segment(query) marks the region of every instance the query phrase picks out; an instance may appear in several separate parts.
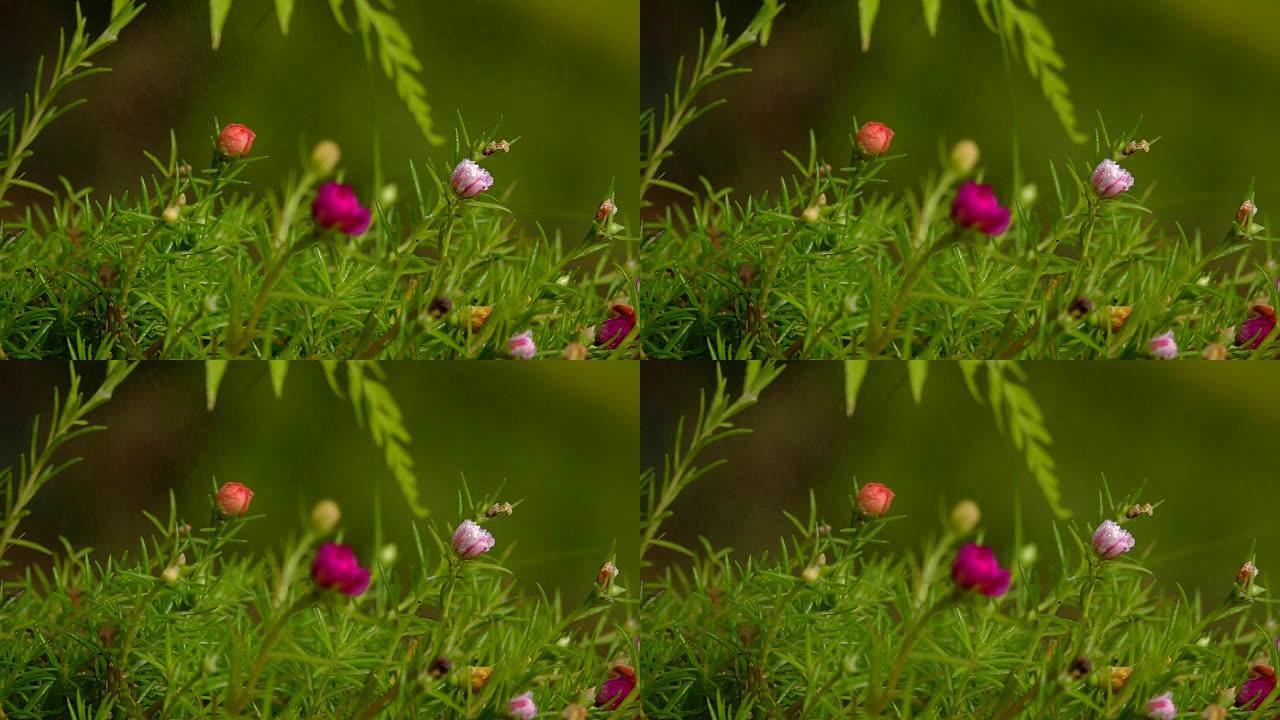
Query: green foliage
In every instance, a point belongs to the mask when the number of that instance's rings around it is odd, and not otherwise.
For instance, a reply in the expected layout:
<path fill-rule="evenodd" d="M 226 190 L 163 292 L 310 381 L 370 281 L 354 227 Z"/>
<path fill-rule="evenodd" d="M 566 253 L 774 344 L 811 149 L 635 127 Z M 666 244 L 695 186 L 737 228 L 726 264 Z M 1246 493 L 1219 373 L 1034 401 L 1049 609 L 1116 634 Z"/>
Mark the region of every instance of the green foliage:
<path fill-rule="evenodd" d="M 773 192 L 740 199 L 709 181 L 647 220 L 641 255 L 640 305 L 649 310 L 640 337 L 646 357 L 657 359 L 983 358 L 1000 359 L 1083 359 L 1147 357 L 1150 338 L 1172 329 L 1185 355 L 1196 355 L 1212 344 L 1232 346 L 1231 328 L 1247 319 L 1253 302 L 1277 303 L 1275 245 L 1261 223 L 1236 224 L 1228 213 L 1209 237 L 1157 224 L 1145 204 L 1154 180 L 1141 174 L 1142 155 L 1125 156 L 1122 149 L 1137 139 L 1136 128 L 1113 139 L 1102 126 L 1090 160 L 1052 166 L 1056 183 L 1046 199 L 1027 189 L 1009 201 L 1014 220 L 1006 232 L 994 238 L 960 228 L 947 217 L 955 191 L 962 179 L 946 164 L 914 189 L 890 186 L 881 176 L 891 157 L 827 160 L 812 137 L 806 155 L 788 155 L 795 170 Z M 1101 202 L 1088 182 L 1094 167 L 1106 157 L 1121 160 L 1139 175 L 1133 194 Z M 1257 349 L 1235 348 L 1233 358 L 1274 356 L 1277 345 L 1269 341 Z M 1128 318 L 1113 322 L 1111 313 L 1129 308 Z M 850 147 L 830 153 L 844 158 Z"/>
<path fill-rule="evenodd" d="M 425 89 L 419 77 L 423 69 L 421 62 L 414 53 L 411 40 L 394 13 L 392 0 L 351 0 L 356 19 L 355 27 L 364 42 L 369 63 L 374 61 L 370 47 L 376 39 L 378 64 L 393 83 L 398 94 L 426 139 L 433 144 L 443 144 L 443 137 L 435 130 Z M 209 0 L 210 7 L 212 44 L 215 49 L 219 47 L 224 26 L 234 0 Z M 287 36 L 296 0 L 275 0 L 275 9 L 281 32 Z M 346 32 L 352 33 L 352 27 L 346 16 L 346 0 L 329 0 L 330 9 L 336 21 Z"/>
<path fill-rule="evenodd" d="M 1016 55 L 1020 54 L 1031 76 L 1040 82 L 1042 91 L 1073 142 L 1082 143 L 1088 138 L 1079 129 L 1068 88 L 1061 74 L 1066 64 L 1055 49 L 1052 35 L 1032 8 L 1019 5 L 1018 0 L 975 0 L 978 11 L 989 28 L 999 35 L 1003 46 Z M 879 0 L 858 0 L 860 37 L 863 51 L 869 50 L 873 25 L 880 6 Z M 926 25 L 931 36 L 936 35 L 942 0 L 922 0 Z"/>
<path fill-rule="evenodd" d="M 1211 703 L 1231 705 L 1231 691 L 1246 679 L 1252 662 L 1275 663 L 1272 600 L 1253 581 L 1239 582 L 1222 601 L 1206 600 L 1166 586 L 1147 568 L 1142 529 L 1157 521 L 1130 511 L 1140 498 L 1115 500 L 1105 491 L 1099 501 L 1101 517 L 1123 522 L 1138 538 L 1138 550 L 1113 560 L 1099 560 L 1089 543 L 1093 527 L 1071 522 L 1055 527 L 1056 553 L 1040 553 L 1020 539 L 994 547 L 999 563 L 1012 571 L 1012 588 L 999 599 L 959 590 L 949 576 L 953 557 L 962 542 L 986 543 L 983 530 L 950 523 L 907 548 L 884 537 L 895 517 L 867 519 L 848 507 L 819 507 L 811 496 L 807 515 L 786 514 L 795 530 L 771 552 L 743 558 L 705 538 L 699 551 L 666 543 L 681 554 L 668 554 L 645 583 L 644 640 L 638 651 L 647 671 L 643 711 L 652 720 L 749 718 L 1014 717 L 1105 718 L 1145 717 L 1147 700 L 1169 691 L 1183 716 L 1197 715 Z M 991 377 L 1016 374 L 991 363 Z M 975 364 L 965 371 L 970 378 L 981 368 Z M 1236 569 L 1222 568 L 1225 581 Z M 666 512 L 682 511 L 676 502 Z"/>
<path fill-rule="evenodd" d="M 237 537 L 244 525 L 261 517 L 226 519 L 213 512 L 207 525 L 180 517 L 172 495 L 167 513 L 144 513 L 155 527 L 134 552 L 103 558 L 66 545 L 55 553 L 22 541 L 10 520 L 21 516 L 33 493 L 68 462 L 51 459 L 55 450 L 74 437 L 99 428 L 85 424 L 85 416 L 105 401 L 132 366 L 113 363 L 102 386 L 85 399 L 73 374 L 71 393 L 55 407 L 47 441 L 22 461 L 17 491 L 5 494 L 6 535 L 0 546 L 42 549 L 51 559 L 0 580 L 0 715 L 13 720 L 34 718 L 433 717 L 492 718 L 504 713 L 508 699 L 529 690 L 544 714 L 559 714 L 568 703 L 590 703 L 590 693 L 609 677 L 611 661 L 629 661 L 635 627 L 628 592 L 618 584 L 596 588 L 583 598 L 563 599 L 557 594 L 525 594 L 515 586 L 500 550 L 469 561 L 458 560 L 449 543 L 451 528 L 431 521 L 415 527 L 412 551 L 397 555 L 393 546 L 354 548 L 362 565 L 372 570 L 373 583 L 358 599 L 318 589 L 307 572 L 323 530 L 302 526 L 281 548 L 250 548 Z M 484 511 L 499 497 L 476 497 L 464 488 L 454 523 L 469 518 L 489 526 L 503 548 L 517 541 Z M 583 574 L 594 575 L 597 565 L 584 558 Z M 612 716 L 627 714 L 634 699 Z"/>

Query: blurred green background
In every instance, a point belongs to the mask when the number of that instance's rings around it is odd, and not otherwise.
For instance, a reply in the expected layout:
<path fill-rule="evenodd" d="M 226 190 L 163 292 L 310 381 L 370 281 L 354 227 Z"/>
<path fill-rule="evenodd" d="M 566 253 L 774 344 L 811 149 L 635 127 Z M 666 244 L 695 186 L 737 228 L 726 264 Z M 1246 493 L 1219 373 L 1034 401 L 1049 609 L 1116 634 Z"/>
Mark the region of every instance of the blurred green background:
<path fill-rule="evenodd" d="M 937 39 L 928 35 L 919 0 L 882 2 L 869 53 L 860 51 L 856 0 L 787 0 L 768 47 L 748 50 L 740 58 L 754 72 L 726 81 L 710 92 L 730 102 L 688 129 L 665 166 L 669 176 L 688 185 L 701 175 L 742 194 L 778 190 L 778 178 L 792 169 L 782 150 L 807 154 L 809 128 L 815 129 L 820 154 L 837 164 L 848 160 L 851 119 L 883 121 L 897 131 L 891 152 L 909 156 L 889 164 L 890 187 L 916 189 L 924 172 L 938 167 L 939 146 L 970 136 L 982 147 L 987 176 L 1006 199 L 1012 195 L 1011 150 L 1015 116 L 998 39 L 982 23 L 972 0 L 947 0 L 942 5 Z M 1137 178 L 1136 192 L 1154 189 L 1149 205 L 1166 228 L 1178 221 L 1216 242 L 1225 232 L 1254 178 L 1262 218 L 1280 202 L 1280 145 L 1273 130 L 1280 103 L 1270 81 L 1280 69 L 1280 46 L 1273 37 L 1280 26 L 1280 4 L 1272 0 L 1165 0 L 1159 1 L 1076 0 L 1035 3 L 1066 63 L 1065 74 L 1081 129 L 1092 134 L 1099 111 L 1112 133 L 1141 122 L 1144 136 L 1162 138 L 1150 153 L 1125 162 Z M 642 104 L 655 107 L 670 88 L 677 57 L 695 51 L 698 30 L 712 25 L 713 0 L 644 0 L 642 11 Z M 1053 200 L 1048 161 L 1092 162 L 1093 144 L 1073 145 L 1024 66 L 1018 65 L 1011 76 L 1026 179 L 1037 184 L 1041 201 Z M 760 5 L 759 0 L 720 0 L 736 37 Z"/>
<path fill-rule="evenodd" d="M 195 362 L 144 362 L 92 419 L 108 429 L 72 442 L 60 455 L 85 459 L 40 492 L 23 527 L 29 538 L 51 547 L 63 535 L 75 546 L 93 546 L 99 555 L 137 550 L 139 536 L 152 530 L 142 511 L 165 517 L 170 489 L 176 494 L 181 515 L 197 527 L 208 524 L 210 480 L 242 482 L 256 491 L 251 511 L 267 516 L 249 523 L 243 553 L 272 549 L 299 528 L 313 501 L 330 496 L 341 504 L 346 537 L 367 561 L 373 554 L 374 498 L 380 494 L 385 536 L 398 544 L 401 569 L 415 561 L 410 524 L 412 517 L 367 430 L 358 426 L 349 402 L 332 394 L 317 363 L 292 362 L 281 400 L 274 398 L 265 363 L 231 362 L 214 411 L 204 409 L 204 364 Z M 638 564 L 637 455 L 639 389 L 636 363 L 460 363 L 396 362 L 383 364 L 388 385 L 403 410 L 423 502 L 441 528 L 457 523 L 462 473 L 477 500 L 506 481 L 503 500 L 524 500 L 512 517 L 493 521 L 498 551 L 510 553 L 509 567 L 527 591 L 540 585 L 574 600 L 588 591 L 615 541 L 624 584 Z M 69 366 L 55 362 L 0 363 L 0 465 L 16 463 L 37 413 L 47 416 L 55 388 L 66 389 Z M 106 366 L 82 362 L 83 387 L 92 393 Z M 13 560 L 47 565 L 47 558 L 15 554 Z"/>
<path fill-rule="evenodd" d="M 998 430 L 989 407 L 973 401 L 954 362 L 931 362 L 921 406 L 913 404 L 904 362 L 872 362 L 853 418 L 845 418 L 842 365 L 838 362 L 794 362 L 737 422 L 755 432 L 716 445 L 703 458 L 729 460 L 682 496 L 668 525 L 668 538 L 693 547 L 699 535 L 744 554 L 777 550 L 779 538 L 791 531 L 783 509 L 807 517 L 809 490 L 813 489 L 822 515 L 836 527 L 848 522 L 851 481 L 884 483 L 896 491 L 892 513 L 906 515 L 886 529 L 885 537 L 898 546 L 918 550 L 924 534 L 939 532 L 942 513 L 958 500 L 969 496 L 980 504 L 988 540 L 1007 560 L 1012 552 L 1015 508 L 1021 504 L 1027 537 L 1038 544 L 1040 564 L 1056 563 L 1049 508 L 1008 437 Z M 1280 431 L 1280 372 L 1272 365 L 1244 363 L 1022 362 L 1051 434 L 1065 506 L 1090 529 L 1100 521 L 1098 499 L 1104 476 L 1117 502 L 1146 483 L 1145 502 L 1165 501 L 1154 515 L 1131 525 L 1141 551 L 1152 551 L 1150 567 L 1164 583 L 1181 583 L 1215 600 L 1227 592 L 1255 539 L 1263 586 L 1272 586 L 1271 572 L 1280 573 L 1280 535 L 1273 512 L 1280 499 L 1275 448 Z M 678 416 L 696 414 L 699 391 L 714 388 L 715 366 L 707 362 L 652 363 L 642 368 L 642 467 L 658 467 L 670 447 Z M 740 388 L 742 364 L 725 364 L 731 388 Z"/>
<path fill-rule="evenodd" d="M 56 122 L 41 138 L 24 168 L 31 179 L 49 184 L 66 175 L 76 187 L 91 186 L 102 193 L 137 192 L 139 176 L 151 171 L 143 150 L 167 158 L 170 128 L 175 129 L 182 156 L 198 167 L 208 162 L 215 120 L 246 123 L 258 132 L 253 154 L 270 158 L 248 170 L 244 178 L 260 187 L 276 188 L 315 141 L 330 136 L 342 146 L 347 177 L 367 199 L 373 194 L 373 131 L 381 132 L 386 179 L 397 184 L 402 201 L 413 194 L 407 163 L 440 165 L 453 159 L 452 139 L 459 112 L 474 135 L 501 120 L 503 133 L 522 138 L 510 154 L 485 162 L 496 178 L 495 193 L 512 189 L 509 206 L 532 232 L 534 221 L 579 239 L 615 178 L 623 215 L 636 208 L 634 173 L 637 116 L 640 0 L 472 0 L 468 2 L 398 2 L 395 8 L 425 69 L 421 74 L 437 131 L 449 141 L 442 147 L 428 145 L 379 68 L 371 88 L 359 37 L 345 34 L 333 20 L 326 1 L 297 2 L 289 36 L 281 36 L 271 1 L 241 0 L 233 4 L 219 51 L 211 50 L 208 0 L 153 0 L 99 61 L 114 71 L 71 87 L 68 97 L 86 97 L 89 103 Z M 0 0 L 0 14 L 9 30 L 0 49 L 0 107 L 20 106 L 40 54 L 55 52 L 59 30 L 74 23 L 73 0 Z M 91 29 L 101 29 L 109 12 L 109 0 L 83 0 Z"/>

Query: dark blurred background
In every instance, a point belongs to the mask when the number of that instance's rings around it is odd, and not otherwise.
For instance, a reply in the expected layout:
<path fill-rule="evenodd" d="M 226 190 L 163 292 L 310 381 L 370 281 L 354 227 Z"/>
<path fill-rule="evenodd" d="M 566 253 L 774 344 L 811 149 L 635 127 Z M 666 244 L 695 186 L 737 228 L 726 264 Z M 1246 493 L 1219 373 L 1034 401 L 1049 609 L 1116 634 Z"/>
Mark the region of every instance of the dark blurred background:
<path fill-rule="evenodd" d="M 699 535 L 744 554 L 777 550 L 779 537 L 792 532 L 782 510 L 807 517 L 810 488 L 824 517 L 838 527 L 848 522 L 851 481 L 884 483 L 896 491 L 892 512 L 906 516 L 886 529 L 887 539 L 915 550 L 925 534 L 939 532 L 941 513 L 966 496 L 979 502 L 989 542 L 1009 556 L 1013 539 L 1015 506 L 1021 504 L 1027 537 L 1038 545 L 1040 564 L 1056 563 L 1049 508 L 1007 435 L 998 430 L 990 408 L 972 400 L 954 363 L 931 362 L 921 406 L 913 404 L 904 363 L 872 362 L 853 418 L 845 418 L 841 362 L 792 363 L 737 424 L 755 431 L 713 447 L 703 458 L 729 460 L 685 493 L 668 523 L 668 538 L 693 547 Z M 1090 529 L 1100 520 L 1098 498 L 1105 477 L 1117 502 L 1146 483 L 1144 501 L 1166 501 L 1153 516 L 1133 523 L 1139 550 L 1152 550 L 1151 566 L 1163 582 L 1180 582 L 1215 599 L 1225 594 L 1256 538 L 1262 585 L 1270 587 L 1268 571 L 1280 573 L 1275 444 L 1280 432 L 1280 375 L 1272 365 L 1243 363 L 1043 362 L 1021 363 L 1055 440 L 1051 453 L 1057 463 L 1064 505 Z M 696 415 L 699 391 L 714 389 L 715 365 L 691 362 L 645 362 L 642 369 L 642 467 L 660 467 L 680 415 Z M 742 364 L 725 364 L 730 388 L 740 388 Z"/>
<path fill-rule="evenodd" d="M 380 130 L 386 179 L 397 184 L 402 202 L 413 196 L 408 160 L 419 166 L 450 162 L 459 112 L 474 135 L 501 120 L 504 134 L 522 139 L 511 153 L 485 163 L 496 177 L 495 193 L 515 187 L 509 204 L 518 218 L 580 237 L 615 178 L 623 215 L 636 208 L 634 182 L 640 0 L 472 0 L 468 2 L 398 2 L 395 8 L 425 69 L 421 74 L 437 131 L 448 143 L 435 148 L 426 142 L 379 67 L 371 89 L 359 36 L 345 34 L 333 20 L 327 2 L 297 2 L 288 37 L 281 36 L 272 1 L 240 0 L 233 4 L 219 50 L 211 50 L 208 0 L 153 0 L 98 61 L 114 71 L 70 87 L 67 98 L 86 97 L 89 103 L 59 120 L 41 136 L 24 168 L 29 178 L 48 184 L 65 175 L 77 187 L 92 186 L 102 194 L 138 190 L 138 177 L 151 171 L 143 150 L 167 158 L 170 128 L 175 129 L 182 156 L 198 167 L 208 162 L 215 120 L 246 123 L 258 133 L 252 154 L 270 159 L 252 166 L 245 178 L 261 187 L 276 188 L 315 141 L 329 136 L 341 144 L 347 177 L 367 197 L 373 196 L 373 128 Z M 0 15 L 8 31 L 0 49 L 0 107 L 20 106 L 40 55 L 56 52 L 59 30 L 74 24 L 73 0 L 0 0 Z M 82 0 L 91 30 L 100 31 L 109 13 L 110 0 Z M 33 197 L 13 196 L 20 205 Z"/>
<path fill-rule="evenodd" d="M 211 480 L 241 482 L 256 490 L 251 512 L 267 516 L 249 523 L 243 552 L 272 548 L 302 527 L 302 519 L 316 500 L 329 496 L 341 504 L 345 534 L 366 560 L 373 555 L 374 496 L 380 494 L 385 536 L 398 545 L 400 568 L 416 561 L 410 526 L 411 514 L 367 430 L 357 425 L 349 401 L 332 394 L 317 363 L 292 362 L 281 400 L 274 398 L 265 363 L 234 362 L 227 371 L 215 411 L 205 410 L 203 363 L 149 363 L 142 364 L 91 418 L 108 429 L 71 442 L 59 456 L 85 459 L 39 493 L 23 526 L 27 537 L 51 547 L 63 535 L 75 546 L 93 546 L 98 555 L 137 550 L 139 537 L 152 531 L 143 510 L 166 518 L 170 489 L 176 494 L 180 515 L 197 527 L 207 524 Z M 503 500 L 524 500 L 513 516 L 493 522 L 498 551 L 511 551 L 509 567 L 528 591 L 538 584 L 576 599 L 586 592 L 615 541 L 624 584 L 637 566 L 638 522 L 636 479 L 639 393 L 637 364 L 477 363 L 384 362 L 388 385 L 403 410 L 423 503 L 442 527 L 456 524 L 462 473 L 477 500 L 506 481 Z M 55 387 L 65 392 L 69 376 L 67 364 L 50 362 L 0 363 L 0 467 L 15 463 L 30 437 L 31 420 L 38 413 L 47 418 Z M 81 362 L 84 389 L 93 392 L 106 366 Z M 9 560 L 47 564 L 47 558 L 15 553 Z"/>
<path fill-rule="evenodd" d="M 768 47 L 749 49 L 739 58 L 753 73 L 730 79 L 710 91 L 730 102 L 685 131 L 665 169 L 671 178 L 690 185 L 700 175 L 743 194 L 778 189 L 778 178 L 792 169 L 782 150 L 807 156 L 809 129 L 815 129 L 820 155 L 837 164 L 848 161 L 851 119 L 883 121 L 898 131 L 891 150 L 909 157 L 889 164 L 891 187 L 916 189 L 925 172 L 938 166 L 939 146 L 970 136 L 980 144 L 988 177 L 1006 198 L 1012 196 L 1011 149 L 1014 115 L 998 38 L 984 26 L 971 0 L 943 2 L 937 38 L 929 37 L 918 0 L 882 2 L 868 53 L 861 52 L 855 0 L 787 0 Z M 1149 154 L 1125 162 L 1137 178 L 1137 192 L 1156 186 L 1149 204 L 1161 222 L 1203 229 L 1214 241 L 1225 232 L 1251 181 L 1256 178 L 1261 217 L 1280 202 L 1280 145 L 1273 132 L 1280 101 L 1271 81 L 1280 69 L 1280 4 L 1271 0 L 1163 0 L 1159 2 L 1074 0 L 1035 3 L 1066 63 L 1065 73 L 1081 129 L 1092 134 L 1099 111 L 1113 134 L 1142 120 L 1143 135 L 1162 138 Z M 644 0 L 642 11 L 642 105 L 656 107 L 670 90 L 677 57 L 695 52 L 698 29 L 712 26 L 713 0 Z M 1017 65 L 1012 75 L 1026 179 L 1038 185 L 1041 202 L 1053 199 L 1048 160 L 1092 161 L 1094 146 L 1072 144 L 1024 65 Z M 759 0 L 720 0 L 736 37 L 760 5 Z M 660 205 L 674 197 L 654 195 Z"/>

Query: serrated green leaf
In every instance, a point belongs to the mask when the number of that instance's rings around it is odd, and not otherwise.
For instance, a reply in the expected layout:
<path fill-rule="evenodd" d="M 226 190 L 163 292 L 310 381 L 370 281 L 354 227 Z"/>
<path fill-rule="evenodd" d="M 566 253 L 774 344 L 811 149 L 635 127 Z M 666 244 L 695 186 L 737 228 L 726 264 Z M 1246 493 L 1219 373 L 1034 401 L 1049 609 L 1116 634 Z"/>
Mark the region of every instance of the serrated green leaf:
<path fill-rule="evenodd" d="M 211 20 L 211 25 L 212 47 L 215 49 L 219 48 L 223 29 L 228 15 L 232 5 L 233 0 L 209 0 Z"/>
<path fill-rule="evenodd" d="M 859 23 L 862 48 L 864 52 L 869 50 L 872 29 L 880 7 L 880 0 L 859 0 L 858 4 L 859 12 Z"/>
<path fill-rule="evenodd" d="M 850 417 L 854 414 L 858 394 L 870 365 L 870 360 L 845 360 L 844 364 L 845 376 L 845 394 L 846 416 Z"/>
<path fill-rule="evenodd" d="M 207 410 L 212 411 L 215 407 L 219 389 L 228 366 L 228 360 L 208 360 L 206 363 L 206 380 L 205 385 Z"/>

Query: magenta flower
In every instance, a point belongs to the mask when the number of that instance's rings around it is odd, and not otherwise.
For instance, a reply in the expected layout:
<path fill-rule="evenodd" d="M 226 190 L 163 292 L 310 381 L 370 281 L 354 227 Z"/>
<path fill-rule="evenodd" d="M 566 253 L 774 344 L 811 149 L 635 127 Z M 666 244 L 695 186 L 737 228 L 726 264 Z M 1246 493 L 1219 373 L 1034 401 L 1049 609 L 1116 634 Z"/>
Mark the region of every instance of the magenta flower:
<path fill-rule="evenodd" d="M 1173 331 L 1168 331 L 1149 340 L 1149 351 L 1154 358 L 1164 360 L 1172 360 L 1177 358 L 1179 350 L 1174 335 Z"/>
<path fill-rule="evenodd" d="M 1255 672 L 1237 691 L 1234 705 L 1250 711 L 1257 709 L 1275 689 L 1277 682 L 1273 669 L 1270 673 L 1264 672 Z"/>
<path fill-rule="evenodd" d="M 451 539 L 451 544 L 456 554 L 463 560 L 472 559 L 488 552 L 495 544 L 495 540 L 491 533 L 485 530 L 477 523 L 469 519 L 463 521 L 455 530 Z"/>
<path fill-rule="evenodd" d="M 634 669 L 627 665 L 619 664 L 613 667 L 613 676 L 604 682 L 596 692 L 595 706 L 610 711 L 617 709 L 633 691 L 636 685 L 636 678 Z"/>
<path fill-rule="evenodd" d="M 1131 550 L 1135 544 L 1134 536 L 1112 520 L 1105 520 L 1095 531 L 1091 541 L 1092 547 L 1097 556 L 1103 560 L 1113 559 Z"/>
<path fill-rule="evenodd" d="M 329 229 L 336 229 L 350 236 L 357 236 L 366 231 L 370 224 L 372 217 L 370 211 L 361 205 L 354 189 L 350 186 L 334 182 L 326 182 L 320 186 L 312 206 L 312 216 L 317 225 Z"/>
<path fill-rule="evenodd" d="M 991 548 L 970 543 L 961 547 L 956 556 L 952 569 L 952 579 L 961 589 L 978 591 L 990 597 L 999 597 L 1007 591 L 1011 582 L 1011 573 L 1000 566 Z"/>
<path fill-rule="evenodd" d="M 604 345 L 609 349 L 617 349 L 635 326 L 637 321 L 635 309 L 631 306 L 623 303 L 617 303 L 610 308 L 610 316 L 596 328 L 594 344 L 598 346 Z"/>
<path fill-rule="evenodd" d="M 330 542 L 326 542 L 320 546 L 313 562 L 311 574 L 314 582 L 323 589 L 335 589 L 349 596 L 358 596 L 367 589 L 371 578 L 369 570 L 360 566 L 353 550 L 348 546 Z"/>
<path fill-rule="evenodd" d="M 1106 199 L 1113 198 L 1129 190 L 1135 182 L 1133 176 L 1116 162 L 1110 159 L 1104 159 L 1096 168 L 1091 179 L 1091 183 L 1096 193 L 1102 198 Z"/>
<path fill-rule="evenodd" d="M 993 190 L 990 186 L 968 181 L 960 185 L 952 206 L 952 219 L 960 226 L 966 228 L 975 228 L 992 237 L 1002 234 L 1008 227 L 1011 221 L 1011 214 L 1009 210 L 1001 206 Z"/>
<path fill-rule="evenodd" d="M 507 709 L 510 716 L 519 720 L 533 720 L 537 715 L 538 711 L 533 699 L 532 691 L 528 691 L 511 699 L 507 705 Z"/>
<path fill-rule="evenodd" d="M 450 180 L 452 188 L 457 196 L 463 199 L 470 199 L 488 190 L 493 185 L 493 179 L 490 173 L 471 159 L 464 159 L 453 170 Z"/>
<path fill-rule="evenodd" d="M 1237 327 L 1234 343 L 1238 346 L 1246 346 L 1250 349 L 1258 348 L 1275 327 L 1277 322 L 1275 310 L 1271 306 L 1259 303 L 1252 306 L 1250 317 Z"/>

